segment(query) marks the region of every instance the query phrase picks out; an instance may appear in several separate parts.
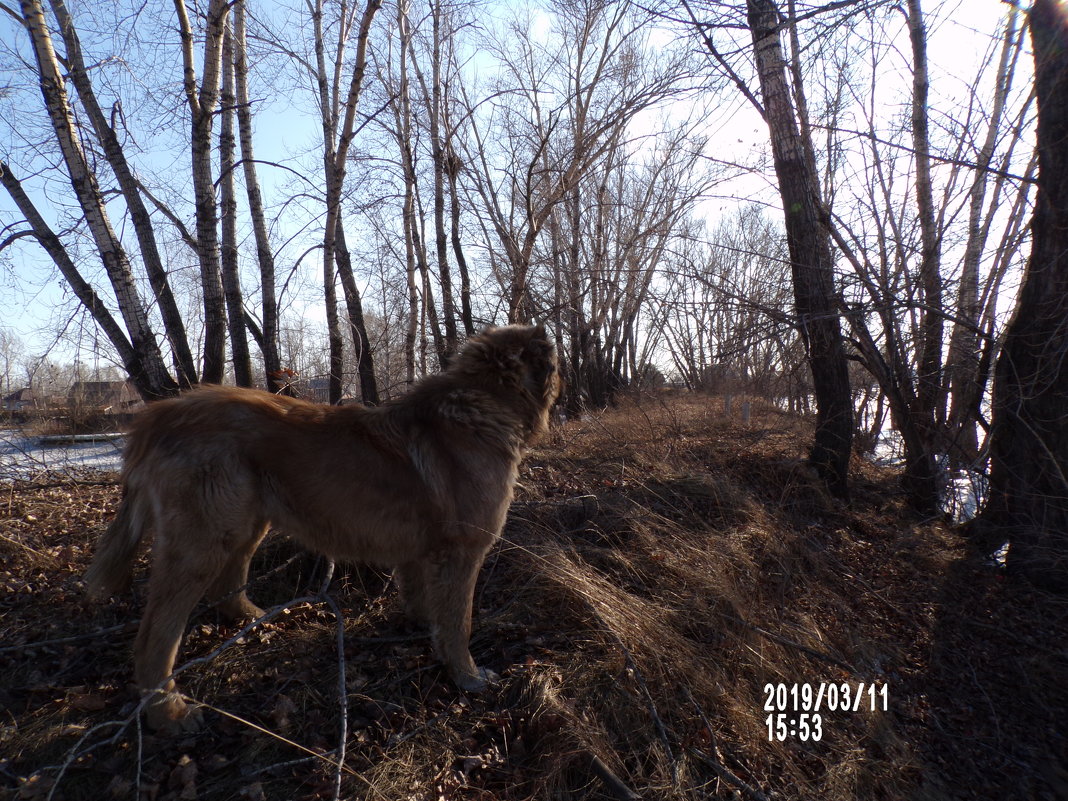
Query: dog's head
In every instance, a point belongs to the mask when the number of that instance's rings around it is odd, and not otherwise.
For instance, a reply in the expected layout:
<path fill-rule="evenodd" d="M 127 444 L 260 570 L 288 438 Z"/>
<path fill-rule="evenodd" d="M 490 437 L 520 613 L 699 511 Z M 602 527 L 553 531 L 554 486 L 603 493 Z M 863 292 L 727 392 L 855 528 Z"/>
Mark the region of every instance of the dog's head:
<path fill-rule="evenodd" d="M 510 325 L 488 329 L 467 342 L 456 358 L 453 369 L 479 378 L 482 382 L 516 389 L 516 400 L 529 407 L 531 428 L 534 433 L 542 431 L 547 427 L 548 412 L 561 391 L 561 380 L 558 373 L 556 349 L 543 326 Z"/>

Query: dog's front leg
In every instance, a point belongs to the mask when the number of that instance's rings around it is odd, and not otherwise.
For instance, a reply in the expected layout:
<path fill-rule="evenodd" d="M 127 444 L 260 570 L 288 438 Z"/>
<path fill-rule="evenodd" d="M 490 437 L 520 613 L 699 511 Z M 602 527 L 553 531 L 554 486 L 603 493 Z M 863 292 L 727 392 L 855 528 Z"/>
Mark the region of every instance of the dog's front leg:
<path fill-rule="evenodd" d="M 469 692 L 483 692 L 489 684 L 499 679 L 493 672 L 477 666 L 470 653 L 469 646 L 474 589 L 479 571 L 486 553 L 486 548 L 453 545 L 449 550 L 436 554 L 432 561 L 427 588 L 432 636 L 435 650 L 458 687 Z"/>

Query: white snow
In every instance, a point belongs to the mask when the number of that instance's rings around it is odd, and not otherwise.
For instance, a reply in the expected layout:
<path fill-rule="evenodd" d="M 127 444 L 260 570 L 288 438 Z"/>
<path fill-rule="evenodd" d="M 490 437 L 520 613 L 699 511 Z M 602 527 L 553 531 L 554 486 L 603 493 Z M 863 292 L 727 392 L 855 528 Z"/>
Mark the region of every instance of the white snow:
<path fill-rule="evenodd" d="M 2 429 L 0 433 L 0 480 L 29 480 L 52 476 L 69 477 L 98 472 L 116 472 L 121 468 L 122 440 L 45 444 L 17 429 Z"/>

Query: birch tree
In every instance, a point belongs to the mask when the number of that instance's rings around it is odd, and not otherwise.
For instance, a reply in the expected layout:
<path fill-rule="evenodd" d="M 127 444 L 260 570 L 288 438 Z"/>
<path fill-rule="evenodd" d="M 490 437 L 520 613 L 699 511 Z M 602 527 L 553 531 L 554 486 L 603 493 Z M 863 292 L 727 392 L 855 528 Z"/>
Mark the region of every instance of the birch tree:
<path fill-rule="evenodd" d="M 245 0 L 236 0 L 234 7 L 234 36 L 233 59 L 235 94 L 234 99 L 239 135 L 242 168 L 259 269 L 261 300 L 261 320 L 259 341 L 268 391 L 281 392 L 285 385 L 280 379 L 282 366 L 279 353 L 279 314 L 276 290 L 275 259 L 269 238 L 256 162 L 252 131 L 252 116 L 248 86 L 248 68 Z"/>
<path fill-rule="evenodd" d="M 114 175 L 130 215 L 140 251 L 140 255 L 151 284 L 161 315 L 167 339 L 174 354 L 175 369 L 179 385 L 186 388 L 197 380 L 197 372 L 182 318 L 175 300 L 157 243 L 154 226 L 141 194 L 136 178 L 115 130 L 103 112 L 89 77 L 76 28 L 63 0 L 51 0 L 50 4 L 65 45 L 65 58 L 69 76 Z"/>
<path fill-rule="evenodd" d="M 235 382 L 239 386 L 252 387 L 252 370 L 245 323 L 244 301 L 240 283 L 237 235 L 237 201 L 235 191 L 236 146 L 235 131 L 236 106 L 233 33 L 228 22 L 224 27 L 224 36 L 222 49 L 221 118 L 219 141 L 221 247 L 220 258 L 221 279 L 225 298 Z"/>

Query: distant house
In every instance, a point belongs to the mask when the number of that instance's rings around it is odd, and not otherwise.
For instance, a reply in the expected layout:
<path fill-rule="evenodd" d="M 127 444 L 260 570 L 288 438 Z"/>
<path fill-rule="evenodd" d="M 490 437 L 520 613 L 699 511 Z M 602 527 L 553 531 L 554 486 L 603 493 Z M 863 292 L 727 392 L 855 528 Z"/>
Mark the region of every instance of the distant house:
<path fill-rule="evenodd" d="M 106 414 L 117 414 L 130 411 L 144 403 L 131 382 L 127 381 L 80 381 L 73 384 L 68 396 L 69 407 L 98 410 Z"/>
<path fill-rule="evenodd" d="M 329 393 L 329 376 L 319 376 L 297 382 L 294 386 L 300 398 L 314 402 L 326 404 L 330 402 Z M 341 405 L 356 403 L 359 401 L 349 395 L 344 395 L 340 401 Z"/>
<path fill-rule="evenodd" d="M 28 387 L 17 390 L 3 398 L 3 409 L 7 411 L 23 411 L 29 409 L 33 409 L 38 407 L 38 399 L 35 392 L 32 388 Z"/>
<path fill-rule="evenodd" d="M 319 403 L 329 403 L 329 377 L 323 376 L 311 378 L 301 384 L 297 384 L 298 390 L 304 399 Z"/>

